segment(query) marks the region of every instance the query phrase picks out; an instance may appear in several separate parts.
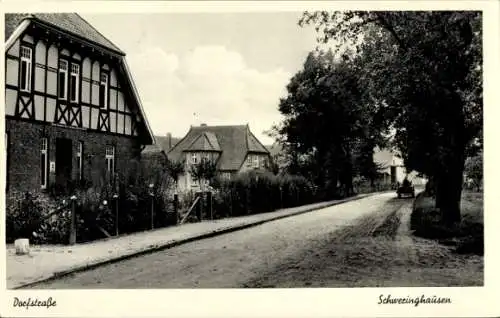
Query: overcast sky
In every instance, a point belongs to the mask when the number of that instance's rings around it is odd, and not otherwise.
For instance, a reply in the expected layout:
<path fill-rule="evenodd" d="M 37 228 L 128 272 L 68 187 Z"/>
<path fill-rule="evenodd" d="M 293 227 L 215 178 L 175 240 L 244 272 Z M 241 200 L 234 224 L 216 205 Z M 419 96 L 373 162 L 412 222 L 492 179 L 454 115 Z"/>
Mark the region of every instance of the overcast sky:
<path fill-rule="evenodd" d="M 150 124 L 156 135 L 164 135 L 169 131 L 176 137 L 183 137 L 191 125 L 236 125 L 248 123 L 252 131 L 263 143 L 268 144 L 273 141 L 263 133 L 281 119 L 278 109 L 279 98 L 286 93 L 285 87 L 292 75 L 300 69 L 308 52 L 315 48 L 315 34 L 313 28 L 300 28 L 297 23 L 301 13 L 282 12 L 278 13 L 174 13 L 148 14 L 107 14 L 97 15 L 81 14 L 96 28 L 125 52 Z"/>

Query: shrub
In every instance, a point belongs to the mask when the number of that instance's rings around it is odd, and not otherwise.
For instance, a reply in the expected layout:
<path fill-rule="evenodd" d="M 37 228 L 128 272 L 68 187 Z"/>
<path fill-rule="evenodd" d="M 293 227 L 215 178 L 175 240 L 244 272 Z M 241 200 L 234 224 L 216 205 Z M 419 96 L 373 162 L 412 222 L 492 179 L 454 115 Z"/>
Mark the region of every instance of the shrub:
<path fill-rule="evenodd" d="M 8 192 L 6 198 L 6 241 L 10 243 L 19 238 L 28 238 L 33 244 L 52 243 L 58 243 L 66 238 L 69 230 L 67 221 L 69 215 L 67 210 L 63 210 L 58 215 L 45 219 L 48 214 L 56 209 L 61 203 L 48 195 L 43 193 L 32 193 Z"/>
<path fill-rule="evenodd" d="M 233 180 L 223 180 L 219 181 L 218 187 L 214 194 L 214 214 L 216 218 L 232 216 L 238 216 L 272 211 L 281 208 L 286 208 L 311 203 L 315 201 L 315 190 L 311 183 L 304 178 L 296 176 L 286 175 L 282 175 L 276 176 L 269 172 L 260 170 L 253 170 L 237 175 Z"/>

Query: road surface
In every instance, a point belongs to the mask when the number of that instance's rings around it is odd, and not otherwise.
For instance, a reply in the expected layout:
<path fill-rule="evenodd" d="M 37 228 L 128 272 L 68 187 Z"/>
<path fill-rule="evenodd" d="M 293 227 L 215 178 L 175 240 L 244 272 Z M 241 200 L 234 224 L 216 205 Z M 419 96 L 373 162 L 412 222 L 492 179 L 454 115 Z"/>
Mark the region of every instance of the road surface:
<path fill-rule="evenodd" d="M 263 224 L 252 228 L 185 244 L 180 246 L 63 277 L 59 279 L 31 286 L 36 289 L 93 288 L 119 289 L 156 288 L 210 288 L 305 287 L 447 286 L 482 285 L 482 259 L 460 258 L 451 254 L 447 248 L 425 240 L 414 238 L 408 230 L 411 199 L 397 199 L 393 193 L 386 193 Z"/>

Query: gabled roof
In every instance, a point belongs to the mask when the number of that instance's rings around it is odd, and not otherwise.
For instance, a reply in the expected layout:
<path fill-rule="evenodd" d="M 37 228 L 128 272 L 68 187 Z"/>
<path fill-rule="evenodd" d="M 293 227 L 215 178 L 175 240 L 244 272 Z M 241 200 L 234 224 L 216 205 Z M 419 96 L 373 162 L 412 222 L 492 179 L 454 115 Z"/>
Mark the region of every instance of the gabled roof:
<path fill-rule="evenodd" d="M 155 139 L 146 116 L 136 87 L 125 58 L 125 53 L 104 36 L 78 14 L 74 13 L 10 13 L 5 15 L 5 37 L 6 41 L 5 50 L 7 52 L 20 35 L 25 31 L 28 26 L 32 23 L 42 26 L 49 30 L 55 30 L 66 35 L 72 39 L 86 45 L 93 47 L 97 47 L 118 57 L 121 70 L 125 75 L 125 79 L 132 92 L 132 96 L 134 99 L 144 124 L 147 135 L 146 144 L 155 144 Z"/>
<path fill-rule="evenodd" d="M 221 151 L 216 135 L 212 132 L 204 132 L 198 135 L 198 136 L 189 146 L 184 149 L 184 151 Z"/>
<path fill-rule="evenodd" d="M 269 154 L 269 152 L 258 140 L 251 132 L 248 125 L 239 125 L 237 126 L 201 126 L 191 127 L 186 136 L 173 147 L 167 154 L 169 159 L 177 161 L 182 160 L 184 153 L 190 151 L 214 151 L 221 152 L 217 165 L 219 170 L 239 170 L 249 152 L 256 153 Z"/>
<path fill-rule="evenodd" d="M 5 38 L 8 39 L 10 37 L 22 20 L 29 19 L 42 24 L 48 24 L 48 25 L 64 31 L 70 34 L 96 44 L 102 47 L 120 54 L 125 55 L 118 47 L 105 37 L 91 25 L 79 15 L 75 13 L 9 13 L 5 15 Z"/>

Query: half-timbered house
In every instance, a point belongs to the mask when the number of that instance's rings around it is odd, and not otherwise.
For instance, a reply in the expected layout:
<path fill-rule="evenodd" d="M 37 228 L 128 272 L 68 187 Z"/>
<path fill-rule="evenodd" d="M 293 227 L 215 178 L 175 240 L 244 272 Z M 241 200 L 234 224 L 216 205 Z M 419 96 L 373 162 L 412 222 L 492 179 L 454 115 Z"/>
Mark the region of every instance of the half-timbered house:
<path fill-rule="evenodd" d="M 80 16 L 72 13 L 5 14 L 5 71 L 5 117 L 7 156 L 7 188 L 22 191 L 44 190 L 54 185 L 64 187 L 71 182 L 98 178 L 103 174 L 114 176 L 118 172 L 126 172 L 129 161 L 138 159 L 144 146 L 154 143 L 154 137 L 149 126 L 123 52 Z"/>

